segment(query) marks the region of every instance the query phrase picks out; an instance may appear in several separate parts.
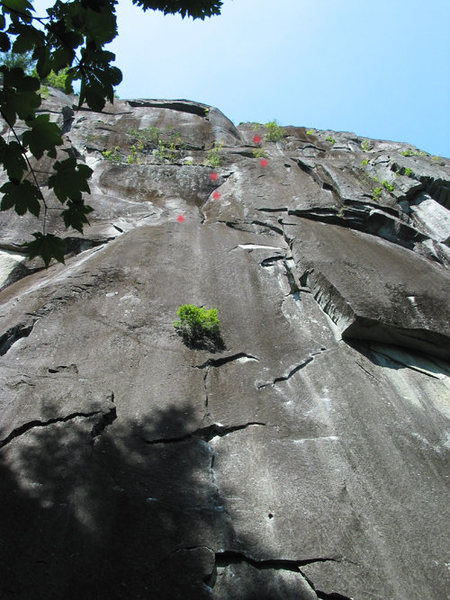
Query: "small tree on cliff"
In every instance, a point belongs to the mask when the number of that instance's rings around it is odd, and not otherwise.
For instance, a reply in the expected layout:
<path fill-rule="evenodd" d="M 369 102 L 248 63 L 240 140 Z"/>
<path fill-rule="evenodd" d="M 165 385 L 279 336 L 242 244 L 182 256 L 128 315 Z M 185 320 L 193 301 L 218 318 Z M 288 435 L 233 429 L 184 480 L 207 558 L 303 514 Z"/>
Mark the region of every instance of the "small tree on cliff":
<path fill-rule="evenodd" d="M 80 81 L 78 109 L 84 104 L 95 111 L 101 111 L 107 100 L 113 103 L 114 89 L 123 79 L 119 69 L 112 64 L 116 56 L 103 48 L 117 36 L 115 5 L 117 0 L 74 0 L 64 3 L 58 0 L 47 11 L 47 17 L 36 16 L 32 3 L 27 0 L 2 0 L 0 4 L 0 50 L 12 59 L 0 65 L 2 85 L 0 92 L 0 113 L 8 128 L 8 135 L 0 138 L 0 164 L 6 172 L 8 180 L 0 189 L 2 196 L 0 210 L 14 209 L 20 216 L 28 212 L 41 219 L 41 230 L 34 233 L 34 240 L 26 244 L 29 257 L 41 256 L 46 266 L 54 259 L 64 263 L 65 246 L 62 239 L 46 231 L 47 206 L 33 168 L 32 159 L 38 160 L 45 155 L 53 159 L 53 170 L 46 183 L 61 203 L 63 209 L 61 214 L 65 227 L 72 227 L 82 233 L 92 208 L 84 203 L 83 193 L 90 193 L 88 180 L 93 171 L 87 166 L 80 164 L 70 152 L 64 160 L 57 159 L 57 147 L 63 144 L 62 131 L 56 124 L 51 122 L 48 114 L 35 114 L 41 103 L 40 89 L 42 82 L 51 74 L 66 73 L 65 90 L 70 93 L 74 81 Z M 220 14 L 223 0 L 132 0 L 133 4 L 140 6 L 144 11 L 150 9 L 200 19 Z M 26 66 L 31 56 L 36 71 L 30 74 Z M 15 127 L 18 120 L 22 120 L 21 134 Z"/>

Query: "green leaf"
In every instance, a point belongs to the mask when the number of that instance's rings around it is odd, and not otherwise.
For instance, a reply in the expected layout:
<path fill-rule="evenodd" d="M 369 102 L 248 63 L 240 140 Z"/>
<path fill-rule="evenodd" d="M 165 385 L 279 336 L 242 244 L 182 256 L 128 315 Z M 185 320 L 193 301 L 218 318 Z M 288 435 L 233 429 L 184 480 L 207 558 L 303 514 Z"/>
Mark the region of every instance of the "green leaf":
<path fill-rule="evenodd" d="M 32 128 L 27 130 L 23 133 L 23 141 L 24 145 L 28 146 L 33 155 L 37 158 L 41 158 L 45 150 L 49 151 L 49 154 L 55 156 L 55 147 L 63 143 L 61 136 L 61 130 L 56 124 L 49 121 L 49 114 L 42 114 L 31 121 L 27 121 L 26 125 Z"/>
<path fill-rule="evenodd" d="M 60 238 L 51 234 L 45 234 L 38 232 L 32 234 L 35 238 L 35 240 L 22 245 L 27 248 L 29 259 L 39 256 L 43 259 L 46 269 L 53 258 L 62 263 L 65 263 L 64 259 L 65 245 L 64 241 Z"/>
<path fill-rule="evenodd" d="M 99 46 L 112 41 L 116 37 L 117 33 L 116 15 L 107 6 L 106 9 L 99 11 L 89 9 L 85 11 L 85 31 L 88 38 L 95 41 L 96 45 Z"/>
<path fill-rule="evenodd" d="M 1 203 L 0 210 L 3 211 L 14 207 L 17 214 L 24 215 L 27 211 L 27 210 L 37 217 L 40 211 L 40 205 L 39 201 L 42 197 L 39 189 L 28 181 L 26 180 L 22 182 L 14 182 L 10 181 L 5 183 L 0 189 L 0 191 L 4 193 Z"/>
<path fill-rule="evenodd" d="M 165 15 L 180 13 L 183 18 L 187 15 L 194 19 L 199 18 L 203 20 L 205 17 L 209 17 L 213 15 L 219 15 L 221 10 L 222 0 L 133 0 L 133 4 L 142 7 L 144 11 L 148 9 L 159 10 L 163 11 Z"/>
<path fill-rule="evenodd" d="M 8 35 L 4 32 L 0 32 L 0 51 L 3 52 L 8 52 L 10 48 L 10 43 Z"/>
<path fill-rule="evenodd" d="M 63 161 L 57 161 L 53 166 L 56 173 L 50 176 L 48 183 L 48 187 L 52 189 L 62 204 L 68 199 L 73 200 L 81 200 L 82 192 L 91 192 L 87 182 L 93 171 L 86 165 L 76 163 L 76 159 L 71 157 Z"/>
<path fill-rule="evenodd" d="M 23 173 L 27 168 L 26 162 L 24 158 L 24 148 L 18 143 L 14 141 L 7 144 L 3 138 L 0 138 L 0 161 L 7 173 L 10 180 L 16 180 L 17 182 L 21 180 Z"/>
<path fill-rule="evenodd" d="M 92 212 L 93 208 L 85 204 L 81 201 L 76 201 L 68 200 L 68 208 L 62 212 L 63 219 L 66 227 L 72 227 L 81 233 L 83 233 L 84 224 L 89 224 L 88 220 L 86 215 Z"/>
<path fill-rule="evenodd" d="M 35 47 L 44 45 L 45 41 L 45 36 L 43 32 L 38 30 L 32 26 L 20 23 L 10 27 L 8 33 L 19 35 L 14 42 L 12 49 L 14 53 L 22 54 L 29 51 L 34 50 Z"/>
<path fill-rule="evenodd" d="M 1 5 L 6 8 L 20 13 L 24 13 L 28 10 L 34 11 L 32 4 L 26 0 L 2 0 Z"/>
<path fill-rule="evenodd" d="M 36 70 L 37 74 L 41 80 L 45 78 L 51 71 L 51 65 L 49 48 L 46 46 L 44 47 L 38 47 L 34 49 L 32 57 L 36 61 Z"/>

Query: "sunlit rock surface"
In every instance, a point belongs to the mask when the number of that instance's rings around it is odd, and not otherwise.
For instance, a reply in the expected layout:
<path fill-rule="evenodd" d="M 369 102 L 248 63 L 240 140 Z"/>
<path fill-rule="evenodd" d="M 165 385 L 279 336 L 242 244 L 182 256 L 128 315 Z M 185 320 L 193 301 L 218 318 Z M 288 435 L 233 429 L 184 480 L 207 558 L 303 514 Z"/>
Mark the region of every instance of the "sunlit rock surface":
<path fill-rule="evenodd" d="M 442 600 L 448 594 L 448 431 L 450 398 L 449 243 L 450 162 L 401 143 L 362 139 L 353 134 L 288 127 L 278 142 L 267 141 L 265 127 L 255 124 L 233 125 L 219 110 L 195 102 L 150 100 L 118 101 L 101 113 L 71 110 L 73 100 L 55 91 L 49 101 L 53 117 L 65 126 L 66 148 L 94 169 L 88 202 L 95 210 L 85 236 L 57 229 L 57 202 L 48 194 L 50 230 L 67 238 L 67 261 L 44 270 L 39 262 L 27 263 L 20 245 L 38 228 L 35 219 L 2 212 L 1 219 L 0 370 L 1 559 L 0 598 L 25 600 L 96 599 L 318 600 Z M 186 347 L 172 326 L 178 305 L 188 303 L 218 308 L 225 348 L 215 353 Z M 165 142 L 139 148 L 133 130 L 154 132 L 161 129 Z M 45 159 L 36 168 L 45 172 Z"/>

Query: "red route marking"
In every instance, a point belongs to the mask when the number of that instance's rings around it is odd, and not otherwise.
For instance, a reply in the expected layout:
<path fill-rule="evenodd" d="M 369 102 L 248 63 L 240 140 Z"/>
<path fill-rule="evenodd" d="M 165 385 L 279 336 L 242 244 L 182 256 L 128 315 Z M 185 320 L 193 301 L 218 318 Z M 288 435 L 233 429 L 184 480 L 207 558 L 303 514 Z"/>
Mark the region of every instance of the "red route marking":
<path fill-rule="evenodd" d="M 219 199 L 221 196 L 221 194 L 217 191 L 216 190 L 213 194 L 213 198 L 215 199 Z"/>
<path fill-rule="evenodd" d="M 210 179 L 213 181 L 217 181 L 218 177 L 218 174 L 215 172 L 214 172 L 210 175 Z"/>
<path fill-rule="evenodd" d="M 255 135 L 253 139 L 254 143 L 259 144 L 261 143 L 261 137 L 259 135 Z"/>
<path fill-rule="evenodd" d="M 265 166 L 266 168 L 268 164 L 268 160 L 264 158 L 260 160 L 260 166 L 264 168 Z"/>
<path fill-rule="evenodd" d="M 183 215 L 179 215 L 177 218 L 177 221 L 181 223 L 185 221 L 185 217 Z"/>

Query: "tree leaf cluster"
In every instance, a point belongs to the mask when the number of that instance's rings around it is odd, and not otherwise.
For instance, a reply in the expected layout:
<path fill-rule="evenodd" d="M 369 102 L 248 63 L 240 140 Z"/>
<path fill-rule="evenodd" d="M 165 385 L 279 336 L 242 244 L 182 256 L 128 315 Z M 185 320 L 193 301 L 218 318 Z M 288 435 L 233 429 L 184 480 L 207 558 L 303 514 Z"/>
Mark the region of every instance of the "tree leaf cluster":
<path fill-rule="evenodd" d="M 48 114 L 36 114 L 42 100 L 40 92 L 42 83 L 57 78 L 61 72 L 66 93 L 73 93 L 73 82 L 79 81 L 78 110 L 84 105 L 95 111 L 102 111 L 107 101 L 114 102 L 114 88 L 122 81 L 122 72 L 114 65 L 115 55 L 104 47 L 117 36 L 116 0 L 75 0 L 64 2 L 57 0 L 44 17 L 36 15 L 32 2 L 25 0 L 1 0 L 0 5 L 0 52 L 4 53 L 4 59 L 0 61 L 0 114 L 6 125 L 7 133 L 0 137 L 0 163 L 9 178 L 0 189 L 3 195 L 0 205 L 2 211 L 13 209 L 21 216 L 28 212 L 37 217 L 43 214 L 42 231 L 33 233 L 34 240 L 26 244 L 29 258 L 40 256 L 47 267 L 52 259 L 64 262 L 64 241 L 46 230 L 47 205 L 33 169 L 36 160 L 46 156 L 53 159 L 52 170 L 44 187 L 53 191 L 62 206 L 61 217 L 66 228 L 71 227 L 82 233 L 92 208 L 85 204 L 83 194 L 90 192 L 88 181 L 93 171 L 70 156 L 64 160 L 57 160 L 57 148 L 64 145 L 63 135 L 59 126 L 51 121 Z M 221 0 L 131 0 L 145 11 L 149 9 L 201 19 L 220 14 Z M 20 134 L 16 132 L 20 121 Z"/>

